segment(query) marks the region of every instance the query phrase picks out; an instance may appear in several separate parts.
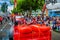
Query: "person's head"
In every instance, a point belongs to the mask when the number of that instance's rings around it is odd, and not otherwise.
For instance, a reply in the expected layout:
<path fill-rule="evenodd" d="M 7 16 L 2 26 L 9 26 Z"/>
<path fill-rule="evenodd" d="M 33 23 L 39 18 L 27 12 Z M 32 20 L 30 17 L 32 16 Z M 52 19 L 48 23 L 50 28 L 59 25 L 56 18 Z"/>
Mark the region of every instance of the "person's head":
<path fill-rule="evenodd" d="M 16 27 L 18 24 L 18 22 L 16 20 L 14 24 Z"/>

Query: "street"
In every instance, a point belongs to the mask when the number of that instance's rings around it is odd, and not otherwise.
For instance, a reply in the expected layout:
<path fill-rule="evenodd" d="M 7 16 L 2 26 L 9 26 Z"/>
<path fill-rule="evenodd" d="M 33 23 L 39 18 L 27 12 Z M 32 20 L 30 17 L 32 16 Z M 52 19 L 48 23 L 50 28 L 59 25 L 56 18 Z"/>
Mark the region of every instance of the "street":
<path fill-rule="evenodd" d="M 9 32 L 11 28 L 13 25 L 13 23 L 11 27 L 10 23 L 11 25 L 11 22 L 9 21 L 7 22 L 2 25 L 0 25 L 0 37 L 4 37 L 5 36 L 6 38 L 7 33 L 10 33 Z M 53 31 L 52 32 L 52 40 L 60 40 L 60 33 Z M 5 31 L 7 31 L 8 29 L 8 32 L 6 33 Z M 3 25 L 4 25 L 4 26 L 3 27 Z M 2 34 L 2 35 L 1 36 L 1 34 Z"/>
<path fill-rule="evenodd" d="M 9 19 L 6 23 L 4 20 L 2 26 L 0 23 L 0 40 L 8 40 L 9 38 L 10 31 L 11 25 L 8 23 L 12 23 L 11 22 Z"/>
<path fill-rule="evenodd" d="M 60 0 L 0 0 L 0 40 L 60 40 L 60 5 L 59 7 L 60 3 Z M 25 25 L 22 25 L 23 24 Z"/>
<path fill-rule="evenodd" d="M 60 33 L 58 33 L 54 31 L 52 31 L 52 40 L 60 40 Z"/>

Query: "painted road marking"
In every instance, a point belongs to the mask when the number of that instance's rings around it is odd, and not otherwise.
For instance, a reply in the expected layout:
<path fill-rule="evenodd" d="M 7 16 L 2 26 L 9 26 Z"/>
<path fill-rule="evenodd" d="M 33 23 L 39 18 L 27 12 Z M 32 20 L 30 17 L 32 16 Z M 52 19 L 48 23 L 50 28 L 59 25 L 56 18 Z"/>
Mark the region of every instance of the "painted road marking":
<path fill-rule="evenodd" d="M 7 25 L 9 23 L 6 23 L 2 29 L 0 31 L 4 31 L 3 30 Z M 8 20 L 8 22 L 9 22 L 9 21 Z"/>
<path fill-rule="evenodd" d="M 9 23 L 5 24 L 3 28 L 1 30 L 2 32 L 3 30 L 7 25 Z"/>

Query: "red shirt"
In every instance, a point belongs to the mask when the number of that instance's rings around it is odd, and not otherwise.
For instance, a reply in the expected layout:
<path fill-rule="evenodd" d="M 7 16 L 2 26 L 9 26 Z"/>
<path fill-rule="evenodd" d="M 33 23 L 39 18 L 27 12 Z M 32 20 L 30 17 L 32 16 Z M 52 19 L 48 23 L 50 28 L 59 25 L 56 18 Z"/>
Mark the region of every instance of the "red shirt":
<path fill-rule="evenodd" d="M 4 18 L 0 17 L 0 21 L 4 20 L 2 19 Z"/>

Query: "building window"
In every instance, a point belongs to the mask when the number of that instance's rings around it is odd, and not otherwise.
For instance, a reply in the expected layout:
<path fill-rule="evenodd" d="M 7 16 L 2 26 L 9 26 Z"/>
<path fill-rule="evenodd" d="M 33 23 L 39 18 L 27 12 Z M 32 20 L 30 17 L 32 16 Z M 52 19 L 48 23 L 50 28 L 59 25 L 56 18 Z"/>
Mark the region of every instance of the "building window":
<path fill-rule="evenodd" d="M 60 14 L 60 11 L 55 11 L 56 14 Z"/>
<path fill-rule="evenodd" d="M 49 13 L 52 14 L 52 12 Z"/>
<path fill-rule="evenodd" d="M 52 3 L 57 3 L 57 0 L 48 0 Z"/>

